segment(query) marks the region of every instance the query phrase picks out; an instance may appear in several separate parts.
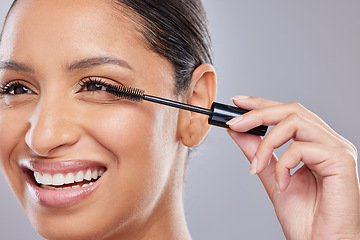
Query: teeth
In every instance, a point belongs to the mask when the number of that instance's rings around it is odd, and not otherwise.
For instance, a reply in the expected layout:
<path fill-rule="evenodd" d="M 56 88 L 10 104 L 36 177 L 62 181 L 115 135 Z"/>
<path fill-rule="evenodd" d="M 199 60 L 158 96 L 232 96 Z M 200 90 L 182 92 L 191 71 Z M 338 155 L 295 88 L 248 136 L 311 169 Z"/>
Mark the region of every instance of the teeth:
<path fill-rule="evenodd" d="M 44 173 L 42 177 L 42 184 L 47 185 L 51 185 L 52 183 L 52 176 L 50 174 Z"/>
<path fill-rule="evenodd" d="M 96 169 L 94 172 L 93 170 L 92 177 L 93 179 L 97 179 L 98 177 L 98 172 Z"/>
<path fill-rule="evenodd" d="M 75 176 L 75 182 L 82 182 L 84 179 L 84 175 L 83 171 L 79 171 Z"/>
<path fill-rule="evenodd" d="M 52 175 L 48 173 L 44 173 L 34 172 L 34 177 L 36 181 L 38 184 L 42 184 L 44 188 L 52 189 L 56 188 L 52 186 L 61 186 L 65 184 L 72 184 L 76 182 L 82 182 L 85 180 L 90 181 L 93 179 L 97 179 L 105 172 L 105 168 L 100 168 L 102 169 L 90 171 L 92 170 L 88 169 L 84 175 L 84 171 L 80 171 L 75 174 L 75 177 L 73 173 L 69 173 L 65 174 L 59 173 Z M 75 185 L 71 187 L 63 187 L 65 188 L 58 187 L 55 189 L 64 189 L 77 188 L 81 186 L 79 185 Z M 83 183 L 82 187 L 85 187 L 93 184 L 93 182 L 88 182 L 90 183 L 84 184 Z"/>
<path fill-rule="evenodd" d="M 65 177 L 64 182 L 65 184 L 69 184 L 74 183 L 75 179 L 74 174 L 72 173 L 68 173 Z"/>
<path fill-rule="evenodd" d="M 63 185 L 65 181 L 64 182 L 65 178 L 64 175 L 59 173 L 55 174 L 52 178 L 52 185 L 59 186 Z"/>
<path fill-rule="evenodd" d="M 91 181 L 92 177 L 92 173 L 91 170 L 87 170 L 87 171 L 84 176 L 84 179 L 90 181 Z"/>
<path fill-rule="evenodd" d="M 43 185 L 43 188 L 53 190 L 66 190 L 78 188 L 82 187 L 86 187 L 94 184 L 93 183 L 93 182 L 88 183 L 90 184 L 83 184 L 82 186 L 78 185 L 75 185 L 71 187 L 56 187 L 47 185 Z"/>

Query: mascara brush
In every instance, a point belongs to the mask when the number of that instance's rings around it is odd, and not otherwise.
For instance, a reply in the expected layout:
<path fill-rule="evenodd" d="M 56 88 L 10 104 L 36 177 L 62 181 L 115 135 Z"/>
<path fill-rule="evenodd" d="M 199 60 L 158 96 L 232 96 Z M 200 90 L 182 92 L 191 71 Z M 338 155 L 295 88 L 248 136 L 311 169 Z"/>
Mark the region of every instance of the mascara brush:
<path fill-rule="evenodd" d="M 107 84 L 105 86 L 107 92 L 116 96 L 120 98 L 136 102 L 142 102 L 143 100 L 157 103 L 190 111 L 199 113 L 204 114 L 209 116 L 208 121 L 209 124 L 221 127 L 228 128 L 230 127 L 226 123 L 233 118 L 243 114 L 250 111 L 243 109 L 215 102 L 214 101 L 210 109 L 204 108 L 166 99 L 145 94 L 144 90 L 139 89 L 125 86 L 115 86 Z M 265 135 L 268 127 L 262 125 L 248 131 L 248 133 L 261 136 Z"/>

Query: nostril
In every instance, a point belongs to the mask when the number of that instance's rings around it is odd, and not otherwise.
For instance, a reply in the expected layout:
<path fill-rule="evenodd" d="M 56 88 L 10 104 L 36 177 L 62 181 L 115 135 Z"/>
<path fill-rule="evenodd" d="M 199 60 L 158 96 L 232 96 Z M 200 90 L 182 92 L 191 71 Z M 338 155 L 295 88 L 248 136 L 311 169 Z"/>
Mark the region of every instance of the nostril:
<path fill-rule="evenodd" d="M 47 95 L 43 97 L 29 117 L 28 122 L 29 125 L 25 137 L 25 142 L 35 155 L 42 157 L 48 157 L 68 146 L 71 146 L 78 142 L 82 134 L 81 128 L 79 128 L 77 123 L 75 120 L 76 112 L 73 112 L 73 109 L 69 107 L 69 105 L 59 100 L 59 96 L 55 94 L 56 95 Z"/>
<path fill-rule="evenodd" d="M 28 131 L 25 137 L 26 146 L 27 145 L 34 155 L 44 158 L 47 158 L 53 155 L 57 152 L 64 148 L 71 146 L 78 142 L 80 135 L 74 130 L 64 130 L 59 129 L 55 132 L 51 130 L 44 130 L 33 128 Z"/>

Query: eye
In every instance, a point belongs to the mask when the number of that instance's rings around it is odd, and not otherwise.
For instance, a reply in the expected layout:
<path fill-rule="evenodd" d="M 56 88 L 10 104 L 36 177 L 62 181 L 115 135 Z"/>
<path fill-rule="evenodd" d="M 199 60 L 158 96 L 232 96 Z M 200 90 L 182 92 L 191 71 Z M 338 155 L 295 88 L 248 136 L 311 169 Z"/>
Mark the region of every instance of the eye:
<path fill-rule="evenodd" d="M 82 79 L 80 84 L 81 88 L 80 92 L 81 91 L 95 92 L 98 91 L 106 91 L 106 83 L 99 79 L 85 78 L 87 79 Z"/>
<path fill-rule="evenodd" d="M 2 86 L 0 92 L 2 94 L 13 95 L 30 94 L 34 94 L 34 92 L 29 88 L 23 84 L 19 82 L 11 82 L 7 84 Z"/>
<path fill-rule="evenodd" d="M 82 79 L 79 83 L 80 87 L 76 92 L 78 98 L 84 101 L 95 103 L 108 104 L 116 102 L 118 102 L 120 99 L 115 96 L 114 95 L 107 92 L 106 89 L 110 86 L 118 84 L 119 85 L 120 84 L 111 79 L 98 77 L 87 77 Z"/>

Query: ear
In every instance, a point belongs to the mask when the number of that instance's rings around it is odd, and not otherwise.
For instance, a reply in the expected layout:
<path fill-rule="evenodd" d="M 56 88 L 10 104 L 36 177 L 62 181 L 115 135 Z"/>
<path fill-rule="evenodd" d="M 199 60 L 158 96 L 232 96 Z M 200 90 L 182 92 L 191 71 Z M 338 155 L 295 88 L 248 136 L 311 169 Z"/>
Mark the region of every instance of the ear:
<path fill-rule="evenodd" d="M 209 64 L 202 64 L 194 70 L 189 88 L 186 97 L 187 103 L 193 105 L 198 106 L 209 109 L 215 100 L 216 96 L 216 75 L 215 70 L 213 66 Z M 184 110 L 181 110 L 179 116 L 179 123 L 178 132 L 182 142 L 185 146 L 189 147 L 193 147 L 201 143 L 205 137 L 211 126 L 208 123 L 208 116 L 201 114 L 188 111 Z"/>

